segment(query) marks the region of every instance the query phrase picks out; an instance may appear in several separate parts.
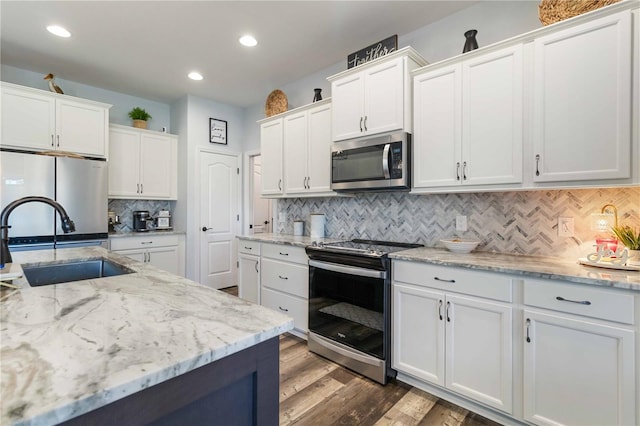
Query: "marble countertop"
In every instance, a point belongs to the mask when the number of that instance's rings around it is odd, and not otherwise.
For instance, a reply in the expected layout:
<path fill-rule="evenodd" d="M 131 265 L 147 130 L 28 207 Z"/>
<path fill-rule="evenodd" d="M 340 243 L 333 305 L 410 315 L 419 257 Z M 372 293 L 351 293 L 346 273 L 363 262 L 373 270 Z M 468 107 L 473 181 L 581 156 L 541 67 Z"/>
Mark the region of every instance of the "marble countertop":
<path fill-rule="evenodd" d="M 453 253 L 444 249 L 423 247 L 393 253 L 389 257 L 395 260 L 402 260 L 468 268 L 473 269 L 500 272 L 531 277 L 566 281 L 585 284 L 640 291 L 640 272 L 608 269 L 598 267 L 581 265 L 575 260 L 551 257 L 514 255 L 484 252 L 474 252 L 467 254 L 461 254 Z"/>
<path fill-rule="evenodd" d="M 320 238 L 312 238 L 308 236 L 297 236 L 286 234 L 265 233 L 259 234 L 238 236 L 239 239 L 268 243 L 272 243 L 300 247 L 305 247 L 315 242 L 329 243 L 334 242 L 344 241 L 344 239 Z"/>
<path fill-rule="evenodd" d="M 186 233 L 185 231 L 169 230 L 151 230 L 146 232 L 126 231 L 111 232 L 108 234 L 108 238 L 134 237 L 142 237 L 150 235 L 156 236 L 163 235 L 185 235 Z"/>
<path fill-rule="evenodd" d="M 132 274 L 31 288 L 23 277 L 13 281 L 18 289 L 4 288 L 0 291 L 1 384 L 0 389 L 1 409 L 0 424 L 55 424 L 105 405 L 139 391 L 274 337 L 293 328 L 293 319 L 278 312 L 251 303 L 97 247 L 19 252 L 12 253 L 15 263 L 35 264 L 106 258 L 134 270 Z"/>
<path fill-rule="evenodd" d="M 482 270 L 500 272 L 537 278 L 560 280 L 584 284 L 602 286 L 640 291 L 640 271 L 625 271 L 581 265 L 574 259 L 567 259 L 552 257 L 515 255 L 486 252 L 474 252 L 467 254 L 460 254 L 454 253 L 442 248 L 423 247 L 396 252 L 389 256 L 393 259 L 420 262 Z M 258 234 L 249 236 L 241 236 L 237 238 L 270 243 L 285 244 L 303 247 L 310 244 L 314 241 L 326 242 L 344 241 L 344 239 L 333 239 L 327 238 L 321 239 L 283 234 Z"/>

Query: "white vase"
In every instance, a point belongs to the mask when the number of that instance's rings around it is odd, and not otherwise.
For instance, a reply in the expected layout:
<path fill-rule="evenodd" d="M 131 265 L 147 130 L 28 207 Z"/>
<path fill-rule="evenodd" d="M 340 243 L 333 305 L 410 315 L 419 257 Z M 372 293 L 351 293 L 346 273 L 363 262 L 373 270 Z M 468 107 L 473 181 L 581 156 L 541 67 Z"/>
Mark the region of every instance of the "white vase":
<path fill-rule="evenodd" d="M 640 266 L 640 250 L 635 250 L 627 249 L 628 251 L 628 258 L 626 264 L 628 266 Z"/>

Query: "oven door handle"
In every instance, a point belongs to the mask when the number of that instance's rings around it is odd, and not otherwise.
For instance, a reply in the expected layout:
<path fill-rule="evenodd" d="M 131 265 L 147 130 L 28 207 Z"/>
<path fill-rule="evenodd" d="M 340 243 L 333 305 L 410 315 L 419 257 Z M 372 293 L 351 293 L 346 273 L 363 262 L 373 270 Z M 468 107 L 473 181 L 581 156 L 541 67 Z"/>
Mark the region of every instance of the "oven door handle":
<path fill-rule="evenodd" d="M 321 269 L 339 273 L 341 273 L 371 278 L 387 279 L 387 271 L 380 271 L 369 269 L 349 266 L 313 260 L 309 260 L 309 266 L 315 267 Z"/>

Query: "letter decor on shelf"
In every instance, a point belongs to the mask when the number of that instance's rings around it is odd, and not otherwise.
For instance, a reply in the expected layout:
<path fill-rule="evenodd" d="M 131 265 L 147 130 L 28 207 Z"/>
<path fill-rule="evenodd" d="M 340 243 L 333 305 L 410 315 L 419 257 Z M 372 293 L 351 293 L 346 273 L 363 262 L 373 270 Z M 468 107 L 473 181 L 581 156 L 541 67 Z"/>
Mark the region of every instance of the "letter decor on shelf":
<path fill-rule="evenodd" d="M 391 53 L 397 50 L 397 34 L 373 44 L 349 55 L 347 59 L 347 69 L 369 62 L 373 60 Z"/>

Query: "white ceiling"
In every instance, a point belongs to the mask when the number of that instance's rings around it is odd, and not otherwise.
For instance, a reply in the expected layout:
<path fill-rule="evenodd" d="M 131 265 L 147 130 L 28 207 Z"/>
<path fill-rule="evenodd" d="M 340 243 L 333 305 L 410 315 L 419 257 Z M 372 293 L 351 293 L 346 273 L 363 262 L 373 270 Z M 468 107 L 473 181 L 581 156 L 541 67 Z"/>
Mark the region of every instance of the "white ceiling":
<path fill-rule="evenodd" d="M 394 34 L 403 35 L 471 5 L 477 1 L 135 1 L 0 1 L 1 29 L 1 63 L 46 74 L 50 72 L 60 78 L 169 104 L 188 93 L 232 105 L 245 107 L 261 103 L 270 91 L 342 61 L 351 53 Z M 50 35 L 44 27 L 53 24 L 63 25 L 72 33 L 72 38 L 64 39 Z M 254 34 L 259 44 L 254 48 L 245 48 L 238 43 L 238 38 L 246 33 Z M 196 69 L 206 77 L 199 82 L 188 80 L 186 74 Z"/>

